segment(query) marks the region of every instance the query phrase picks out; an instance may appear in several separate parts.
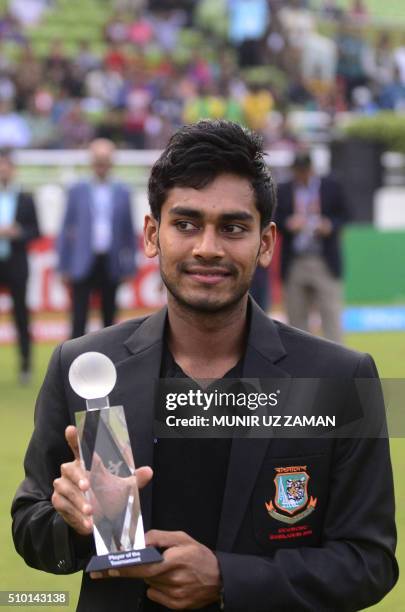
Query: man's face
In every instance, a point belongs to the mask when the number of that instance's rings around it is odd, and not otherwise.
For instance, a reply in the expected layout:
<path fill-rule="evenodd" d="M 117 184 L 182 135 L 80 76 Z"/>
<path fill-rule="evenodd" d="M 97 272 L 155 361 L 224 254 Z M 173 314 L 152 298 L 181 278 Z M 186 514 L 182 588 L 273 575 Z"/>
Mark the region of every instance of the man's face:
<path fill-rule="evenodd" d="M 14 166 L 9 159 L 0 157 L 0 184 L 6 185 L 11 181 L 14 175 Z"/>
<path fill-rule="evenodd" d="M 162 207 L 160 223 L 150 216 L 145 217 L 145 252 L 148 257 L 159 255 L 161 275 L 171 297 L 184 306 L 199 312 L 216 312 L 227 309 L 238 303 L 248 291 L 257 265 L 267 266 L 270 262 L 275 240 L 275 228 L 273 224 L 260 231 L 260 215 L 255 205 L 254 193 L 248 180 L 235 175 L 225 174 L 217 177 L 211 184 L 200 190 L 188 187 L 176 187 L 169 191 L 168 196 Z"/>
<path fill-rule="evenodd" d="M 112 160 L 110 155 L 106 154 L 94 155 L 92 159 L 92 166 L 95 174 L 98 179 L 103 180 L 107 179 L 110 174 L 112 167 Z"/>
<path fill-rule="evenodd" d="M 312 170 L 311 166 L 304 166 L 302 167 L 298 167 L 294 168 L 293 172 L 294 176 L 294 181 L 298 184 L 304 185 L 308 185 L 309 182 L 312 176 Z"/>

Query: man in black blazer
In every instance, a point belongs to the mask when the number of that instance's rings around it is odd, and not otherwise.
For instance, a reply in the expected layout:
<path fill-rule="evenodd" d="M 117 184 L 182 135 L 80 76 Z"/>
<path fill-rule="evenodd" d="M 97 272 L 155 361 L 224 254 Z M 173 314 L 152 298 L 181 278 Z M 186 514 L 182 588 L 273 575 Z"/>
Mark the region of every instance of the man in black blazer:
<path fill-rule="evenodd" d="M 284 284 L 285 304 L 290 325 L 308 331 L 311 308 L 315 306 L 321 316 L 323 332 L 328 339 L 338 342 L 342 341 L 341 313 L 342 309 L 342 258 L 340 242 L 341 229 L 348 219 L 348 214 L 341 186 L 331 177 L 318 177 L 314 174 L 309 154 L 301 152 L 296 155 L 293 165 L 293 179 L 279 186 L 277 207 L 275 219 L 279 231 L 282 237 L 281 260 L 281 273 Z"/>
<path fill-rule="evenodd" d="M 22 192 L 14 182 L 15 168 L 10 151 L 2 150 L 0 154 L 0 285 L 6 286 L 9 290 L 13 301 L 13 315 L 17 331 L 20 356 L 20 382 L 25 383 L 29 382 L 31 370 L 31 346 L 29 330 L 29 317 L 26 302 L 26 289 L 28 277 L 27 245 L 34 239 L 39 237 L 38 222 L 34 202 L 31 194 Z"/>
<path fill-rule="evenodd" d="M 35 429 L 25 459 L 26 476 L 13 501 L 13 535 L 16 548 L 30 566 L 58 574 L 83 570 L 95 550 L 91 534 L 93 507 L 83 494 L 90 486 L 80 461 L 73 415 L 86 404 L 69 386 L 68 371 L 75 358 L 88 350 L 106 354 L 115 363 L 118 381 L 110 396 L 110 405 L 124 405 L 137 467 L 147 544 L 163 550 L 163 562 L 83 575 L 78 611 L 193 609 L 243 611 L 355 611 L 378 602 L 397 581 L 398 570 L 394 554 L 396 541 L 392 477 L 387 439 L 383 438 L 223 439 L 154 439 L 155 384 L 158 378 L 207 379 L 236 378 L 262 379 L 321 378 L 372 378 L 378 376 L 371 358 L 268 319 L 247 294 L 256 265 L 268 266 L 274 248 L 275 226 L 271 221 L 275 189 L 262 155 L 261 141 L 235 124 L 223 121 L 203 121 L 178 131 L 152 170 L 149 186 L 151 213 L 145 220 L 145 250 L 147 257 L 159 256 L 162 277 L 168 290 L 168 307 L 151 316 L 131 321 L 61 344 L 54 352 L 36 407 Z M 287 488 L 289 479 L 308 494 L 292 512 L 280 500 L 277 492 L 282 480 Z"/>

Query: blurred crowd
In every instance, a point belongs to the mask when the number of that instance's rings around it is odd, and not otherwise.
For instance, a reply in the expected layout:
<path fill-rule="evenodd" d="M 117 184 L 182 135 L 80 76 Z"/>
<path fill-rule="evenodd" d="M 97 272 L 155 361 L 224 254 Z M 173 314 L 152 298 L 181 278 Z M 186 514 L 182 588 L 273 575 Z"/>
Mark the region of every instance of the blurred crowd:
<path fill-rule="evenodd" d="M 235 120 L 263 133 L 266 146 L 294 140 L 295 136 L 287 118 L 292 109 L 326 112 L 332 117 L 341 112 L 374 113 L 381 109 L 405 110 L 405 39 L 399 32 L 376 28 L 363 0 L 355 0 L 345 12 L 332 0 L 314 3 L 309 0 L 209 0 L 176 2 L 152 0 L 115 0 L 101 31 L 102 53 L 95 51 L 89 41 L 82 39 L 74 53 L 67 51 L 61 38 L 51 41 L 46 54 L 35 53 L 30 34 L 57 8 L 57 0 L 29 0 L 33 11 L 22 11 L 19 0 L 9 0 L 9 10 L 0 15 L 0 147 L 59 148 L 84 148 L 95 137 L 111 138 L 118 146 L 141 149 L 163 147 L 172 132 L 181 125 L 207 116 Z M 12 58 L 1 49 L 11 41 L 19 48 Z M 100 10 L 111 2 L 100 0 Z"/>

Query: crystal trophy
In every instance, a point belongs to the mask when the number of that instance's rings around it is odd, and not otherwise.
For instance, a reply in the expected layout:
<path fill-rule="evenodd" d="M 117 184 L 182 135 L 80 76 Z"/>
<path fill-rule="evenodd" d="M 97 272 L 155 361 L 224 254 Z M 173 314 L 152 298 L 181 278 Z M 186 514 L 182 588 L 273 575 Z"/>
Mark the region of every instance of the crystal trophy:
<path fill-rule="evenodd" d="M 97 554 L 89 562 L 86 571 L 98 571 L 126 566 L 157 562 L 161 561 L 162 557 L 154 547 L 146 547 L 134 461 L 123 406 L 110 406 L 108 395 L 113 390 L 117 378 L 115 366 L 106 355 L 96 352 L 86 352 L 77 357 L 70 366 L 69 375 L 69 382 L 75 393 L 86 400 L 87 410 L 75 413 L 81 460 L 90 482 L 90 488 L 86 495 L 93 508 L 93 532 Z"/>

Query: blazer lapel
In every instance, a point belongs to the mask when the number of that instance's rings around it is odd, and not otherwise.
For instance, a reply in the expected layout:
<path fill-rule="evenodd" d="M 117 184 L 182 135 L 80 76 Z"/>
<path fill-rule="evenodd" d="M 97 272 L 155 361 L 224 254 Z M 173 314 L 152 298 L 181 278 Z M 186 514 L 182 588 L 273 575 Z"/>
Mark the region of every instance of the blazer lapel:
<path fill-rule="evenodd" d="M 79 208 L 79 221 L 82 225 L 84 232 L 83 236 L 86 241 L 86 245 L 88 250 L 90 248 L 91 240 L 90 236 L 92 235 L 93 231 L 93 219 L 94 199 L 92 185 L 90 182 L 86 182 L 83 187 L 81 200 L 78 204 Z"/>
<path fill-rule="evenodd" d="M 121 203 L 122 201 L 120 197 L 121 193 L 118 183 L 113 182 L 111 186 L 112 202 L 113 203 L 112 208 L 112 221 L 114 225 L 117 223 L 120 217 L 121 209 Z"/>
<path fill-rule="evenodd" d="M 136 467 L 147 466 L 153 466 L 153 447 L 154 443 L 153 426 L 155 403 L 155 382 L 159 378 L 161 361 L 164 329 L 166 318 L 166 309 L 163 309 L 145 320 L 128 339 L 125 344 L 131 355 L 117 364 L 117 392 L 110 398 L 116 403 L 124 406 L 131 443 Z M 150 529 L 152 502 L 152 487 L 148 486 L 140 492 L 143 518 L 145 530 Z"/>
<path fill-rule="evenodd" d="M 218 534 L 217 549 L 223 551 L 231 551 L 242 522 L 260 468 L 271 441 L 266 438 L 233 438 Z M 279 336 L 276 326 L 255 303 L 251 299 L 251 322 L 244 362 L 243 378 L 260 378 L 265 379 L 290 377 L 291 376 L 275 363 L 285 356 L 286 352 Z"/>

